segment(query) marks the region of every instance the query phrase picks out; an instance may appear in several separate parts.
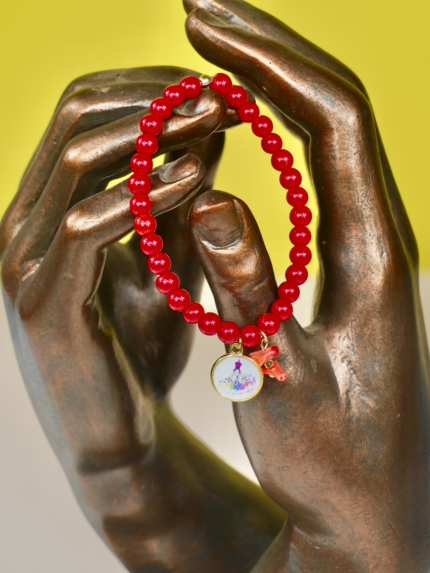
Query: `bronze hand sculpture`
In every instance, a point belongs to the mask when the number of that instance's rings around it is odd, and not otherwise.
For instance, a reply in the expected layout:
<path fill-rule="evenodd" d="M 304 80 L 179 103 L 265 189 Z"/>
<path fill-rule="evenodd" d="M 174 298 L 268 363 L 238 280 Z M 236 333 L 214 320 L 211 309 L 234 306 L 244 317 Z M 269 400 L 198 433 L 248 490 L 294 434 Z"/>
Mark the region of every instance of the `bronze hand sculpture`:
<path fill-rule="evenodd" d="M 280 347 L 280 363 L 288 375 L 285 384 L 268 378 L 260 394 L 251 401 L 235 405 L 235 416 L 244 445 L 264 491 L 292 517 L 253 572 L 430 572 L 429 468 L 430 464 L 429 415 L 429 358 L 418 289 L 418 254 L 414 237 L 383 148 L 369 100 L 362 84 L 349 69 L 275 19 L 240 0 L 186 0 L 188 37 L 198 52 L 209 61 L 241 77 L 284 116 L 286 126 L 301 132 L 308 145 L 309 165 L 319 203 L 318 247 L 321 266 L 313 324 L 305 330 L 291 318 L 271 340 Z M 196 199 L 190 214 L 192 237 L 223 318 L 242 324 L 255 322 L 277 296 L 272 267 L 255 221 L 244 203 L 226 193 L 208 192 Z"/>

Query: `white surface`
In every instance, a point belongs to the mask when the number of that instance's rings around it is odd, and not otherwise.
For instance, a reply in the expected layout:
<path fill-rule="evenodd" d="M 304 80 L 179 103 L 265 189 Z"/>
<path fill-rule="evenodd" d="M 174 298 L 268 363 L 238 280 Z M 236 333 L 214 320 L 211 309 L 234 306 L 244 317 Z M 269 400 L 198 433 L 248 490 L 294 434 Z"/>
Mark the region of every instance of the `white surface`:
<path fill-rule="evenodd" d="M 0 573 L 122 573 L 125 569 L 111 554 L 85 520 L 73 496 L 60 466 L 50 448 L 36 418 L 22 382 L 9 334 L 2 300 L 0 306 L 0 563 Z M 252 478 L 253 474 L 237 433 L 230 403 L 218 396 L 213 389 L 209 379 L 210 367 L 223 351 L 222 345 L 214 337 L 205 337 L 198 332 L 189 364 L 173 392 L 173 404 L 180 417 L 219 455 L 240 471 Z M 308 323 L 312 304 L 312 283 L 310 280 L 295 308 L 295 313 L 302 325 Z M 430 274 L 422 276 L 421 291 L 427 326 L 430 329 Z M 210 293 L 205 291 L 205 306 L 210 306 Z"/>

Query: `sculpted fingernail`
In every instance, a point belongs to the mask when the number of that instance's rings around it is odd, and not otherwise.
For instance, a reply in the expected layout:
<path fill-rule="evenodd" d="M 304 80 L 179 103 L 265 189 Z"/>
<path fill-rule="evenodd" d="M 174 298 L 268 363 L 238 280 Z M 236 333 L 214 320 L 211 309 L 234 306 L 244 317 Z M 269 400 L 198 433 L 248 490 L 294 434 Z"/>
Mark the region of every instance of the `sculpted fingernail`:
<path fill-rule="evenodd" d="M 158 175 L 161 181 L 165 183 L 172 183 L 186 178 L 198 172 L 201 166 L 201 161 L 193 155 L 188 154 L 172 162 L 162 166 L 158 171 Z"/>
<path fill-rule="evenodd" d="M 225 28 L 230 26 L 229 22 L 223 19 L 213 15 L 212 13 L 204 9 L 198 8 L 193 12 L 197 17 L 200 20 L 214 27 L 221 27 Z"/>
<path fill-rule="evenodd" d="M 203 241 L 214 247 L 220 248 L 232 245 L 240 240 L 243 234 L 243 222 L 241 213 L 233 198 L 227 194 L 219 192 L 212 192 L 203 195 L 197 200 L 193 209 L 193 221 L 195 229 Z"/>

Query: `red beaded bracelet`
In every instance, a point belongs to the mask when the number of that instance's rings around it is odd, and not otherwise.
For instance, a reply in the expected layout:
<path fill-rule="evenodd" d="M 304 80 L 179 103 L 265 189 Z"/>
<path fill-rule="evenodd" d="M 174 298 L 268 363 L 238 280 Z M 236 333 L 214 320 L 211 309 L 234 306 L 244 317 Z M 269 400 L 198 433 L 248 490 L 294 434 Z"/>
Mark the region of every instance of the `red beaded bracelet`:
<path fill-rule="evenodd" d="M 286 376 L 279 364 L 273 360 L 278 354 L 277 346 L 268 347 L 267 336 L 277 333 L 281 322 L 290 318 L 293 312 L 292 303 L 298 299 L 300 292 L 299 286 L 307 280 L 308 274 L 306 267 L 313 256 L 308 246 L 312 235 L 307 227 L 311 222 L 312 214 L 307 205 L 308 193 L 300 187 L 302 179 L 300 172 L 293 167 L 293 156 L 289 151 L 282 149 L 283 142 L 280 136 L 273 132 L 273 123 L 269 117 L 261 115 L 257 104 L 247 99 L 247 92 L 240 86 L 233 86 L 231 78 L 222 72 L 213 77 L 203 76 L 199 78 L 192 76 L 185 77 L 178 85 L 171 85 L 164 90 L 163 97 L 155 99 L 150 106 L 150 113 L 142 118 L 140 125 L 142 133 L 136 140 L 136 153 L 130 163 L 133 174 L 127 182 L 132 195 L 130 208 L 135 217 L 134 228 L 141 237 L 141 250 L 148 257 L 148 266 L 151 272 L 157 275 L 156 286 L 161 293 L 168 295 L 168 305 L 173 311 L 181 312 L 188 323 L 198 324 L 200 331 L 208 336 L 217 334 L 222 343 L 230 344 L 230 353 L 221 357 L 213 366 L 211 376 L 213 385 L 220 395 L 233 401 L 245 401 L 255 396 L 262 387 L 264 373 L 280 380 L 285 380 Z M 271 311 L 260 316 L 256 325 L 248 324 L 241 328 L 231 320 L 223 322 L 216 313 L 206 312 L 199 302 L 191 302 L 189 293 L 181 288 L 178 276 L 170 271 L 171 261 L 168 255 L 162 252 L 163 242 L 161 237 L 155 233 L 157 225 L 156 220 L 151 214 L 152 203 L 147 194 L 151 187 L 149 175 L 153 167 L 152 157 L 158 149 L 157 137 L 163 129 L 163 121 L 172 115 L 173 108 L 181 105 L 186 99 L 194 99 L 201 94 L 203 87 L 208 87 L 224 97 L 228 106 L 237 110 L 238 116 L 242 122 L 251 124 L 253 133 L 262 139 L 262 149 L 271 155 L 271 162 L 274 169 L 280 172 L 280 182 L 282 187 L 288 190 L 286 198 L 291 207 L 290 220 L 294 226 L 289 234 L 293 246 L 290 252 L 291 265 L 286 270 L 286 280 L 278 288 L 279 298 L 272 303 Z M 251 348 L 261 343 L 261 350 L 247 356 L 243 355 L 243 346 Z"/>

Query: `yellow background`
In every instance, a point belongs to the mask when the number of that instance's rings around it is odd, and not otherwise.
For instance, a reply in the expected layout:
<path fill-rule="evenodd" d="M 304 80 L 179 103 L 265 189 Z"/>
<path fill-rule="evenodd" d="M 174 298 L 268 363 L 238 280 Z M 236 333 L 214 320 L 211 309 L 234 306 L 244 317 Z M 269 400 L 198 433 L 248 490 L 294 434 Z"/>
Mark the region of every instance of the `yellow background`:
<path fill-rule="evenodd" d="M 70 80 L 84 73 L 112 68 L 167 64 L 190 67 L 209 74 L 215 69 L 194 53 L 185 36 L 184 27 L 185 16 L 181 0 L 142 1 L 78 0 L 67 2 L 60 0 L 3 0 L 0 28 L 1 60 L 0 110 L 1 124 L 0 156 L 2 183 L 0 198 L 0 215 L 4 212 L 14 193 L 21 175 L 48 122 L 61 93 Z M 406 4 L 399 0 L 300 0 L 254 0 L 253 4 L 270 12 L 350 66 L 363 80 L 371 96 L 386 147 L 419 243 L 422 268 L 430 268 L 430 203 L 428 179 L 428 136 L 430 132 L 429 89 L 430 54 L 428 37 L 430 4 L 427 0 L 412 0 Z M 249 127 L 243 126 L 228 135 L 227 151 L 215 187 L 237 194 L 249 203 L 258 220 L 277 271 L 282 271 L 287 263 L 288 215 L 283 193 L 278 190 L 276 177 L 258 143 L 248 132 Z M 284 135 L 285 145 L 296 155 L 296 165 L 303 170 L 304 165 L 299 143 Z"/>

